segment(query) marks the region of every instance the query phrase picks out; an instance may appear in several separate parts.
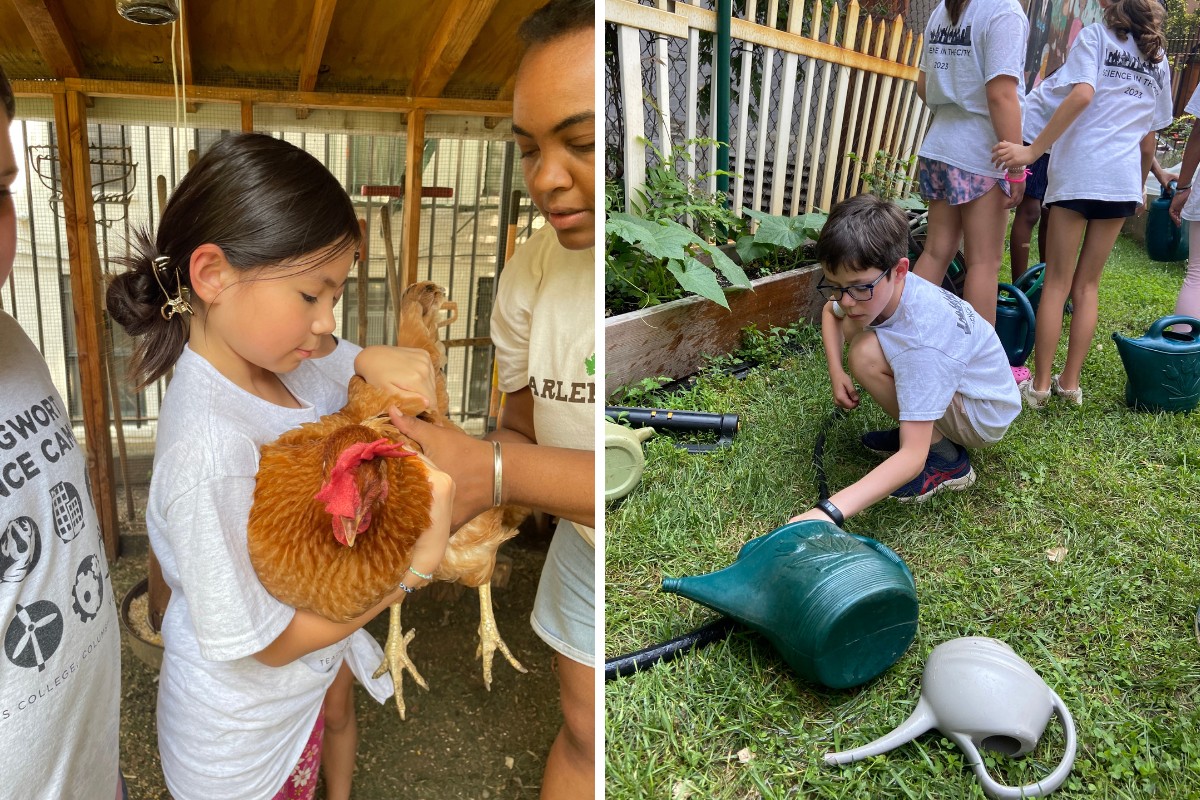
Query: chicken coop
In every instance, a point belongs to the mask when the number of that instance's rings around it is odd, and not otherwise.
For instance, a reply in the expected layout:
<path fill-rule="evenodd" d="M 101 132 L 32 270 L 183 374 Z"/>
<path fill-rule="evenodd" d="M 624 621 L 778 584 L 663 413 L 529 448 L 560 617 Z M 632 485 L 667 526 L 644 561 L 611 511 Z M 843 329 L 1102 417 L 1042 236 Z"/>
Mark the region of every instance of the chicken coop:
<path fill-rule="evenodd" d="M 346 286 L 336 333 L 362 345 L 393 343 L 398 287 L 427 279 L 443 286 L 454 306 L 441 330 L 447 350 L 451 416 L 471 433 L 482 434 L 495 419 L 488 324 L 495 284 L 509 252 L 542 222 L 524 190 L 511 135 L 511 95 L 520 52 L 517 27 L 542 0 L 450 0 L 444 3 L 362 0 L 13 0 L 0 3 L 0 62 L 14 86 L 18 106 L 11 132 L 21 172 L 12 189 L 18 217 L 18 248 L 12 277 L 0 297 L 0 306 L 15 317 L 44 354 L 89 459 L 94 494 L 109 558 L 118 556 L 118 505 L 133 511 L 132 487 L 148 482 L 163 381 L 136 392 L 125 376 L 132 343 L 106 317 L 103 286 L 137 229 L 153 228 L 168 198 L 197 155 L 230 132 L 255 131 L 286 139 L 316 156 L 342 181 L 367 229 L 366 250 Z"/>

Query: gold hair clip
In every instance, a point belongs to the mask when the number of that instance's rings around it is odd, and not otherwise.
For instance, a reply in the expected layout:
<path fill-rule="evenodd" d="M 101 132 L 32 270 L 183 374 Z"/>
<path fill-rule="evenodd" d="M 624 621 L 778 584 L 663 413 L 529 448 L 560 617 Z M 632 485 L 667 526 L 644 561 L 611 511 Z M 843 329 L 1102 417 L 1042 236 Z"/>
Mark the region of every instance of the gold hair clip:
<path fill-rule="evenodd" d="M 157 256 L 152 261 L 152 273 L 167 299 L 160 309 L 160 313 L 164 319 L 169 321 L 177 314 L 195 314 L 189 302 L 190 293 L 187 287 L 183 288 L 177 266 L 175 270 L 175 275 L 178 292 L 176 297 L 172 298 L 165 286 L 159 273 L 164 270 L 170 263 L 170 258 L 166 256 Z"/>

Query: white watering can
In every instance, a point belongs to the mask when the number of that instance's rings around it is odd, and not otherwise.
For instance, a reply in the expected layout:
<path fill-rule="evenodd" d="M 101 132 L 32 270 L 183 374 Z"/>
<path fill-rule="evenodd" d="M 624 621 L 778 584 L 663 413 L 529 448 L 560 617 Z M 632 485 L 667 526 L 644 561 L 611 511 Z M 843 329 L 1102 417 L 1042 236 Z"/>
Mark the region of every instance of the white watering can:
<path fill-rule="evenodd" d="M 892 732 L 860 748 L 825 755 L 826 764 L 846 764 L 888 751 L 936 727 L 963 751 L 987 795 L 998 800 L 1019 800 L 1024 797 L 1040 797 L 1058 789 L 1070 774 L 1077 750 L 1073 718 L 1060 697 L 1044 683 L 1040 676 L 1005 643 L 988 637 L 962 637 L 941 644 L 931 652 L 923 672 L 922 689 L 918 704 L 908 719 Z M 1050 774 L 1038 782 L 1018 788 L 996 782 L 987 771 L 979 751 L 985 748 L 1014 758 L 1033 752 L 1053 712 L 1057 713 L 1066 733 L 1066 747 L 1062 760 Z"/>

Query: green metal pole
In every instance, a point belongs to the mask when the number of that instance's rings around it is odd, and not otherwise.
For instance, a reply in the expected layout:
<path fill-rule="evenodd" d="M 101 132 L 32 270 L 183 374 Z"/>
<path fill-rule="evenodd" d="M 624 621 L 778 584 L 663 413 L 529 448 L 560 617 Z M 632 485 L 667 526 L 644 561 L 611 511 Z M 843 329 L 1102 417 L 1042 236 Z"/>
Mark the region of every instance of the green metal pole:
<path fill-rule="evenodd" d="M 713 77 L 716 84 L 717 96 L 716 121 L 716 138 L 718 142 L 716 150 L 716 170 L 723 172 L 729 172 L 730 113 L 730 73 L 732 0 L 719 0 L 717 13 L 715 74 Z M 728 208 L 729 202 L 728 194 L 729 184 L 728 175 L 720 174 L 717 177 L 717 188 Z"/>

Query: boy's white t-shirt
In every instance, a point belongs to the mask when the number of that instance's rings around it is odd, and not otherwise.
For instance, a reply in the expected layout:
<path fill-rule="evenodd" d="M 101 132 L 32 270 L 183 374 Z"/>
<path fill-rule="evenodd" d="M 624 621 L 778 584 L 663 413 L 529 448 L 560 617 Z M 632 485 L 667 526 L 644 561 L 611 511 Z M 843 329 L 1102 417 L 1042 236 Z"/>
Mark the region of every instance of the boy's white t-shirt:
<path fill-rule="evenodd" d="M 553 227 L 546 225 L 534 233 L 516 252 L 502 273 L 489 333 L 495 346 L 499 389 L 507 394 L 528 387 L 533 395 L 534 424 L 538 444 L 591 451 L 595 449 L 596 399 L 594 302 L 595 294 L 595 249 L 568 250 L 559 243 Z M 595 545 L 595 529 L 575 524 L 576 530 L 591 544 Z"/>
<path fill-rule="evenodd" d="M 162 405 L 147 513 L 147 531 L 172 594 L 161 630 L 165 646 L 158 696 L 159 747 L 166 784 L 176 800 L 269 799 L 282 787 L 308 741 L 327 689 L 345 658 L 371 693 L 381 702 L 392 693 L 390 676 L 375 684 L 368 678 L 383 656 L 374 639 L 361 630 L 346 639 L 277 669 L 263 665 L 252 657 L 279 636 L 296 612 L 266 592 L 249 561 L 246 532 L 261 447 L 291 429 L 344 406 L 357 347 L 342 341 L 333 353 L 317 362 L 307 361 L 281 378 L 303 407 L 295 409 L 274 405 L 237 387 L 188 347 L 178 361 Z"/>
<path fill-rule="evenodd" d="M 120 678 L 120 632 L 108 567 L 81 446 L 73 434 L 69 414 L 40 353 L 14 318 L 0 309 L 0 643 L 0 748 L 5 754 L 0 783 L 0 796 L 36 800 L 112 800 L 117 793 L 118 773 Z"/>
<path fill-rule="evenodd" d="M 994 78 L 1004 75 L 1016 77 L 1018 101 L 1024 103 L 1024 65 L 1028 32 L 1028 20 L 1017 0 L 969 0 L 957 24 L 952 23 L 943 0 L 933 12 L 926 27 L 920 66 L 926 77 L 926 102 L 933 112 L 933 119 L 919 151 L 919 156 L 943 162 L 975 174 L 999 178 L 1006 173 L 992 164 L 990 151 L 997 141 L 987 102 L 986 83 Z"/>
<path fill-rule="evenodd" d="M 1199 168 L 1196 173 L 1190 176 L 1180 175 L 1179 183 L 1183 185 L 1191 185 L 1192 189 L 1185 203 L 1181 213 L 1182 218 L 1191 221 L 1200 221 L 1200 188 L 1193 184 L 1200 172 Z M 1200 86 L 1197 86 L 1184 109 L 1185 113 L 1200 117 Z"/>
<path fill-rule="evenodd" d="M 1164 128 L 1172 122 L 1171 76 L 1165 57 L 1157 64 L 1147 63 L 1131 36 L 1122 41 L 1101 22 L 1084 27 L 1076 38 L 1063 66 L 1038 87 L 1055 110 L 1076 84 L 1086 83 L 1095 89 L 1092 101 L 1054 144 L 1048 166 L 1046 204 L 1066 200 L 1088 199 L 1112 202 L 1142 202 L 1144 193 L 1140 143 L 1148 132 Z"/>
<path fill-rule="evenodd" d="M 1020 411 L 1020 395 L 1002 345 L 992 325 L 977 315 L 969 303 L 910 272 L 906 278 L 900 303 L 894 313 L 881 324 L 869 326 L 876 334 L 895 378 L 900 421 L 937 421 L 944 416 L 956 392 L 962 395 L 966 413 L 974 428 L 984 440 L 993 443 L 999 440 Z"/>

